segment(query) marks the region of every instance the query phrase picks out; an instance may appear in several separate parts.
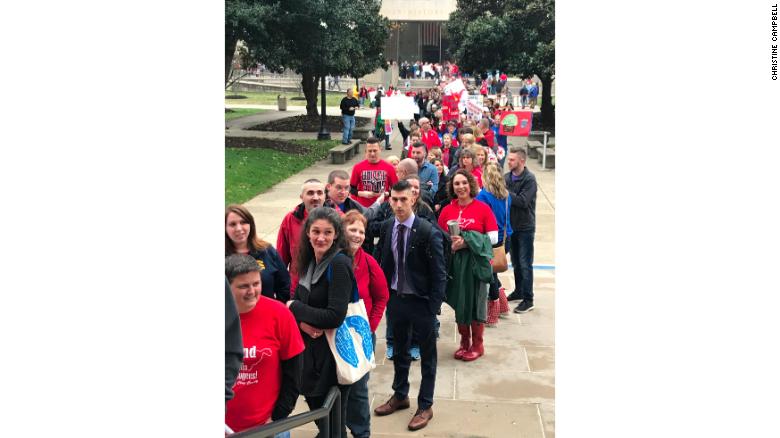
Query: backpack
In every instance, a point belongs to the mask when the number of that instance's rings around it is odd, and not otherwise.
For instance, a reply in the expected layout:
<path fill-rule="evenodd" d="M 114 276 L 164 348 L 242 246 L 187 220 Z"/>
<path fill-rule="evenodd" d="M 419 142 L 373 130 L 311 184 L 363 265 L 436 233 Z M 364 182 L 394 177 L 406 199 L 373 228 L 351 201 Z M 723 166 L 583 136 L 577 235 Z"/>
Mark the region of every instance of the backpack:
<path fill-rule="evenodd" d="M 449 269 L 452 256 L 452 247 L 451 249 L 452 242 L 451 237 L 448 232 L 444 232 L 437 224 L 435 226 L 426 220 L 421 220 L 419 230 L 428 237 L 428 242 L 430 242 L 430 237 L 433 232 L 437 232 L 441 234 L 442 238 L 442 251 L 444 258 L 444 268 L 449 280 Z M 426 254 L 430 260 L 433 258 L 432 254 L 430 250 L 430 246 L 426 246 Z"/>

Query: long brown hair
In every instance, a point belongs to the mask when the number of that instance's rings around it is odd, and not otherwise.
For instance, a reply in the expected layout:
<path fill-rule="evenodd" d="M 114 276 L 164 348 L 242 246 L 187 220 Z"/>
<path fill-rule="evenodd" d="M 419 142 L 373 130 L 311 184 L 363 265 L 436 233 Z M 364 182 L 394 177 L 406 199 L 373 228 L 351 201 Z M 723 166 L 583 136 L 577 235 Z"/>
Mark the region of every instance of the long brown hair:
<path fill-rule="evenodd" d="M 314 250 L 309 239 L 308 234 L 312 224 L 317 220 L 323 219 L 329 222 L 333 227 L 336 233 L 331 248 L 325 253 L 328 255 L 335 251 L 340 251 L 347 255 L 352 259 L 347 250 L 348 246 L 345 236 L 342 220 L 338 213 L 334 209 L 327 207 L 317 207 L 309 212 L 307 219 L 301 229 L 299 249 L 297 257 L 299 274 L 305 274 L 310 262 L 315 259 Z"/>
<path fill-rule="evenodd" d="M 250 251 L 255 250 L 263 251 L 271 245 L 270 243 L 259 238 L 256 233 L 256 228 L 254 219 L 251 213 L 246 208 L 241 205 L 235 204 L 231 204 L 226 207 L 225 214 L 225 225 L 227 225 L 227 219 L 229 214 L 232 213 L 236 214 L 249 223 L 250 227 L 247 243 Z M 236 248 L 225 230 L 225 256 L 236 253 Z"/>

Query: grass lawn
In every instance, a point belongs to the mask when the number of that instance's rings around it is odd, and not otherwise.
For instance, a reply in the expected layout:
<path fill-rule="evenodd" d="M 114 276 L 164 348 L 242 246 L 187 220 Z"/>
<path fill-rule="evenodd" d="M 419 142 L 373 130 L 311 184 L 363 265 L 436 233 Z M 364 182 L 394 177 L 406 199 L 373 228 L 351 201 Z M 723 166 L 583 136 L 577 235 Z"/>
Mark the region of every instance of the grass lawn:
<path fill-rule="evenodd" d="M 291 140 L 295 143 L 309 147 L 309 152 L 303 155 L 291 154 L 271 149 L 251 148 L 225 148 L 225 200 L 226 204 L 245 202 L 294 174 L 306 168 L 327 156 L 330 149 L 339 145 L 341 140 L 320 141 L 316 140 Z"/>
<path fill-rule="evenodd" d="M 225 104 L 234 104 L 277 105 L 277 96 L 281 93 L 275 92 L 247 92 L 249 91 L 234 92 L 226 89 L 225 96 L 234 95 L 241 95 L 247 97 L 242 99 L 225 99 Z M 328 106 L 338 106 L 341 100 L 346 94 L 346 87 L 343 92 L 326 92 Z M 296 92 L 285 92 L 284 94 L 287 98 L 287 105 L 305 106 L 306 100 L 291 100 L 292 97 L 304 96 Z M 318 97 L 320 96 L 318 91 Z"/>
<path fill-rule="evenodd" d="M 227 121 L 238 118 L 255 114 L 258 114 L 270 111 L 271 110 L 265 109 L 238 108 L 234 108 L 229 112 L 225 112 L 225 121 Z"/>

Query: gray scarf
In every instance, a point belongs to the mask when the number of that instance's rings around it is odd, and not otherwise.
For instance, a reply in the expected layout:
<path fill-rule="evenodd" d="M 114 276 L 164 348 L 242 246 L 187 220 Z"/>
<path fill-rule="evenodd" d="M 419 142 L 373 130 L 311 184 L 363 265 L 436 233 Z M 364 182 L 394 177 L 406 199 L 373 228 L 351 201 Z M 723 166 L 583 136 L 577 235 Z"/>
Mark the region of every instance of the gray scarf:
<path fill-rule="evenodd" d="M 333 252 L 324 258 L 320 263 L 316 263 L 316 259 L 313 259 L 309 264 L 305 275 L 299 279 L 299 284 L 303 286 L 308 290 L 311 291 L 312 284 L 317 283 L 321 277 L 326 271 L 331 262 L 342 251 L 338 250 Z"/>

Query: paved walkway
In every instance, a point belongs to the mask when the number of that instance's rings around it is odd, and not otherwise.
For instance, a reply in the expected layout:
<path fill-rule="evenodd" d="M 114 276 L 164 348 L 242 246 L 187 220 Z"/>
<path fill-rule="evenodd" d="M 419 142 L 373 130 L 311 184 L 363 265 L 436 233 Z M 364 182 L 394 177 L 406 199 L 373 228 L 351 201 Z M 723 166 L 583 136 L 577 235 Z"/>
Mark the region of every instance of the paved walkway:
<path fill-rule="evenodd" d="M 485 329 L 485 357 L 469 363 L 452 359 L 458 344 L 454 313 L 446 304 L 442 307 L 441 334 L 438 344 L 438 365 L 433 419 L 426 428 L 416 432 L 407 431 L 406 426 L 414 412 L 420 380 L 419 362 L 413 362 L 410 376 L 412 408 L 386 417 L 372 417 L 372 436 L 377 437 L 554 437 L 555 353 L 554 323 L 555 319 L 555 272 L 554 268 L 555 171 L 542 171 L 536 160 L 528 160 L 528 167 L 535 173 L 539 186 L 537 197 L 537 227 L 535 245 L 535 310 L 522 315 L 511 313 L 509 317 L 501 319 L 497 327 Z M 318 178 L 325 182 L 329 171 L 336 169 L 351 171 L 353 165 L 365 158 L 359 155 L 343 165 L 333 165 L 326 161 L 321 161 L 284 181 L 244 204 L 254 215 L 260 237 L 275 244 L 278 229 L 284 215 L 298 205 L 301 185 L 308 178 Z M 385 359 L 384 319 L 377 331 L 377 367 L 372 373 L 369 381 L 371 409 L 383 403 L 392 393 L 393 363 Z M 383 156 L 400 155 L 401 135 L 395 130 L 391 139 L 392 151 L 382 151 Z M 292 431 L 292 437 L 314 437 L 316 429 L 313 423 Z M 285 113 L 275 111 L 250 117 L 265 121 L 290 115 L 292 110 Z M 500 278 L 508 293 L 514 289 L 511 272 L 500 274 Z M 302 396 L 298 402 L 295 413 L 308 411 Z M 365 110 L 368 117 L 373 116 L 373 110 Z M 236 119 L 233 124 L 243 123 L 243 119 Z M 519 139 L 510 137 L 510 145 Z"/>

